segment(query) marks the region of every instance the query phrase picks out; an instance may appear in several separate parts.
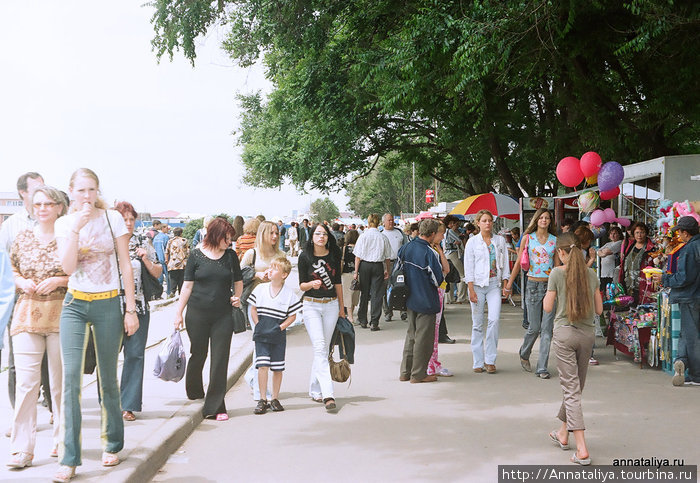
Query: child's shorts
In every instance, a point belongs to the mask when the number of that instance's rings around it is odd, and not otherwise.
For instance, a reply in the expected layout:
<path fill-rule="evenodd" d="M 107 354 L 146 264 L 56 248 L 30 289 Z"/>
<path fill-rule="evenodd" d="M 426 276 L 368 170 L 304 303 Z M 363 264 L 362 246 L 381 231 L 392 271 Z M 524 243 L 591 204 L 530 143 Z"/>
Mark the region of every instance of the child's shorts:
<path fill-rule="evenodd" d="M 285 367 L 286 338 L 279 342 L 273 343 L 258 341 L 255 342 L 256 358 L 255 365 L 256 369 L 263 367 L 270 367 L 270 371 L 284 371 Z"/>

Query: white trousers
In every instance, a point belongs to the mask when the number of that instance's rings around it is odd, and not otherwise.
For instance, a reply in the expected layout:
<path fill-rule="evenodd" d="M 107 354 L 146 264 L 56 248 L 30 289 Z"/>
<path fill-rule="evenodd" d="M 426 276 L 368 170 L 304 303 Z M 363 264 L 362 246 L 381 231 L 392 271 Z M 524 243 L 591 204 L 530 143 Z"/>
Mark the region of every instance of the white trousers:
<path fill-rule="evenodd" d="M 36 438 L 37 412 L 37 404 L 41 379 L 41 366 L 44 353 L 47 352 L 50 386 L 54 421 L 53 426 L 53 443 L 54 447 L 58 445 L 61 416 L 62 382 L 62 362 L 59 333 L 43 335 L 22 332 L 12 337 L 16 373 L 16 399 L 10 446 L 12 454 L 19 452 L 34 454 Z"/>
<path fill-rule="evenodd" d="M 334 394 L 328 359 L 330 343 L 339 315 L 339 306 L 337 302 L 322 303 L 303 300 L 304 323 L 313 348 L 313 361 L 311 370 L 309 394 L 312 398 L 333 398 Z"/>
<path fill-rule="evenodd" d="M 472 329 L 471 344 L 473 356 L 473 368 L 480 368 L 487 364 L 495 364 L 497 353 L 497 348 L 499 328 L 499 321 L 501 309 L 501 290 L 497 278 L 491 278 L 488 286 L 484 287 L 474 285 L 474 290 L 477 295 L 477 303 L 470 303 L 472 314 Z M 484 304 L 488 305 L 486 333 L 484 338 Z"/>

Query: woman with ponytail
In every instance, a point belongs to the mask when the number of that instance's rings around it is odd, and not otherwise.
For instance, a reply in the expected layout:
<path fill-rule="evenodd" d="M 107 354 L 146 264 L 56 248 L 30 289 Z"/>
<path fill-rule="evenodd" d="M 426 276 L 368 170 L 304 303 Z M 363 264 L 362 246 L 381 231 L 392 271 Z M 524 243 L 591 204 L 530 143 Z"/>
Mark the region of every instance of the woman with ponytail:
<path fill-rule="evenodd" d="M 547 292 L 543 303 L 544 311 L 551 312 L 556 308 L 554 320 L 553 345 L 563 393 L 563 401 L 557 417 L 563 422 L 560 427 L 549 434 L 551 440 L 563 450 L 569 449 L 569 432 L 573 432 L 576 442 L 576 453 L 571 457 L 572 462 L 583 465 L 589 465 L 591 461 L 584 437 L 584 423 L 581 402 L 581 396 L 587 374 L 588 362 L 594 342 L 594 314 L 602 314 L 602 298 L 596 273 L 586 265 L 579 242 L 573 234 L 565 233 L 557 238 L 556 248 L 558 256 L 564 265 L 553 269 L 549 278 Z"/>

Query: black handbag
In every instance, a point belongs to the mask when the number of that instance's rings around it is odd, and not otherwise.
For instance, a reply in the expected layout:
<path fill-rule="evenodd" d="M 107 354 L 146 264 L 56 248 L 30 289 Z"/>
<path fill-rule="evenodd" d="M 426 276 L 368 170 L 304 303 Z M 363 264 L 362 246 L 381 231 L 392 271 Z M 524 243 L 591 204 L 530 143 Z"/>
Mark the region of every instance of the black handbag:
<path fill-rule="evenodd" d="M 241 308 L 233 306 L 232 309 L 232 318 L 233 330 L 234 334 L 245 332 L 247 327 L 247 318 L 245 314 Z M 235 283 L 233 275 L 233 271 L 234 265 L 232 261 L 232 263 L 231 293 L 235 295 Z M 246 299 L 241 298 L 241 304 Z M 235 253 L 232 252 L 234 257 Z"/>
<path fill-rule="evenodd" d="M 150 274 L 146 267 L 144 262 L 140 258 L 141 272 L 141 279 L 144 296 L 147 302 L 148 301 L 159 299 L 162 295 L 163 291 L 163 286 L 156 277 Z"/>
<path fill-rule="evenodd" d="M 450 269 L 448 273 L 445 277 L 445 282 L 450 283 L 459 283 L 461 280 L 460 275 L 456 267 L 452 261 L 448 260 L 449 267 Z"/>

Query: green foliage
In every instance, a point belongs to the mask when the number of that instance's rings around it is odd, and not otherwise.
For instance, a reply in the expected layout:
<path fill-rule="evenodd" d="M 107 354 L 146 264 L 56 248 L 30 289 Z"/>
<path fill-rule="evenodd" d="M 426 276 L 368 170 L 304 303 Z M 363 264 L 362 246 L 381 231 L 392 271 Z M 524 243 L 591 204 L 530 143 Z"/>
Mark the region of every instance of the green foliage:
<path fill-rule="evenodd" d="M 422 172 L 470 194 L 493 190 L 518 195 L 551 193 L 555 186 L 554 168 L 560 158 L 595 149 L 605 161 L 614 160 L 626 164 L 662 155 L 696 152 L 700 146 L 700 75 L 696 52 L 700 41 L 700 3 L 693 0 L 625 0 L 621 2 L 528 0 L 488 0 L 483 2 L 396 0 L 253 0 L 206 2 L 199 0 L 157 0 L 153 20 L 156 36 L 153 43 L 159 56 L 181 48 L 190 60 L 195 56 L 193 40 L 219 21 L 228 29 L 224 47 L 239 65 L 250 65 L 262 56 L 274 89 L 264 101 L 259 94 L 240 98 L 244 114 L 238 140 L 244 148 L 245 182 L 270 188 L 288 180 L 300 187 L 339 189 L 352 176 L 365 175 L 386 157 L 388 170 L 415 162 Z"/>
<path fill-rule="evenodd" d="M 310 211 L 312 215 L 312 221 L 315 223 L 321 223 L 325 221 L 331 222 L 339 216 L 339 209 L 331 199 L 327 197 L 323 198 L 317 199 L 310 204 Z"/>
<path fill-rule="evenodd" d="M 197 230 L 202 229 L 203 225 L 204 218 L 200 218 L 189 221 L 183 229 L 183 233 L 182 236 L 188 240 L 192 247 L 192 242 Z"/>
<path fill-rule="evenodd" d="M 390 154 L 386 160 L 380 162 L 374 170 L 364 178 L 359 178 L 349 183 L 346 188 L 349 199 L 349 207 L 362 218 L 366 218 L 371 213 L 383 214 L 389 212 L 395 215 L 413 212 L 413 173 L 412 166 L 400 164 L 392 165 L 395 156 Z M 417 166 L 415 182 L 416 190 L 415 197 L 417 211 L 425 211 L 431 206 L 425 202 L 425 189 L 435 189 L 435 180 L 422 172 Z M 438 190 L 438 201 L 452 201 L 464 198 L 465 194 L 457 189 L 443 185 Z"/>

